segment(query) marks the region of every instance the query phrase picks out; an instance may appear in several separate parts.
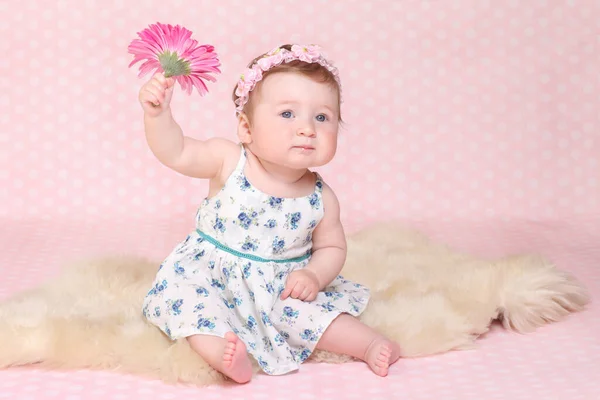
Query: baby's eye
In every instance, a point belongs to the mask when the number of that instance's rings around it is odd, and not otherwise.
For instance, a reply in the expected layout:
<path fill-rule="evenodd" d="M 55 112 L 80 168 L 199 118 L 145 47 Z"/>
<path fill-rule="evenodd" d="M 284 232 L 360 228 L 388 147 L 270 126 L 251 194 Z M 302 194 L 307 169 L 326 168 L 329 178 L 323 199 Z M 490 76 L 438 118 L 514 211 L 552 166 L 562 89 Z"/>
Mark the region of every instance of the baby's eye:
<path fill-rule="evenodd" d="M 323 122 L 327 121 L 327 116 L 323 114 L 318 114 L 316 118 L 318 122 Z"/>
<path fill-rule="evenodd" d="M 288 119 L 292 117 L 292 112 L 290 111 L 285 111 L 280 114 L 283 118 L 288 118 Z"/>

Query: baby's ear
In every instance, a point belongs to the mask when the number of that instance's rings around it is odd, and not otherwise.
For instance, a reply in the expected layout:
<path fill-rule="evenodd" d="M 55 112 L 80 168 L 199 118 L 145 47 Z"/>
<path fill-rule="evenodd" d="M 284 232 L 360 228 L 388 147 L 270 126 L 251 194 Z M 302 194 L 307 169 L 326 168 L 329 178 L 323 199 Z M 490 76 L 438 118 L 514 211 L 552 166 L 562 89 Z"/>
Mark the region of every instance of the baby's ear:
<path fill-rule="evenodd" d="M 238 118 L 238 129 L 237 127 L 238 134 L 238 138 L 240 142 L 246 144 L 250 144 L 252 141 L 251 128 L 250 123 L 246 114 L 242 113 Z"/>

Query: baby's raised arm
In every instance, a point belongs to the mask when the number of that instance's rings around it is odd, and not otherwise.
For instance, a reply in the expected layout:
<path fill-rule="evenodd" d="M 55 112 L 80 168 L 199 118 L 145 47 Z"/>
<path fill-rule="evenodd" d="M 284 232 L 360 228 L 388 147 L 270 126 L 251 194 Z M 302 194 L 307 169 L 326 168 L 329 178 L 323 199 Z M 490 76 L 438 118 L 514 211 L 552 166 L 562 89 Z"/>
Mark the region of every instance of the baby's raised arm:
<path fill-rule="evenodd" d="M 183 131 L 172 115 L 170 105 L 175 83 L 174 78 L 165 78 L 163 74 L 157 73 L 140 89 L 139 100 L 144 111 L 144 123 L 147 142 L 152 152 L 162 164 L 182 174 L 192 177 L 210 179 L 218 175 L 222 167 L 225 155 L 236 144 L 225 139 L 215 138 L 204 141 L 194 139 L 183 135 Z"/>

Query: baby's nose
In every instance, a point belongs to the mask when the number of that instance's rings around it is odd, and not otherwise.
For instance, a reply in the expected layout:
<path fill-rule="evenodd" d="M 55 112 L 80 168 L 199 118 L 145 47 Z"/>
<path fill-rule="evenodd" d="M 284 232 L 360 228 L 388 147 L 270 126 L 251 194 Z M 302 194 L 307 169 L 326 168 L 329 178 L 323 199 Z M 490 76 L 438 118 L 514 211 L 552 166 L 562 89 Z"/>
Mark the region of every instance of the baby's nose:
<path fill-rule="evenodd" d="M 304 136 L 310 137 L 314 137 L 316 134 L 315 130 L 313 126 L 309 124 L 304 124 L 303 126 L 298 129 L 298 134 Z"/>

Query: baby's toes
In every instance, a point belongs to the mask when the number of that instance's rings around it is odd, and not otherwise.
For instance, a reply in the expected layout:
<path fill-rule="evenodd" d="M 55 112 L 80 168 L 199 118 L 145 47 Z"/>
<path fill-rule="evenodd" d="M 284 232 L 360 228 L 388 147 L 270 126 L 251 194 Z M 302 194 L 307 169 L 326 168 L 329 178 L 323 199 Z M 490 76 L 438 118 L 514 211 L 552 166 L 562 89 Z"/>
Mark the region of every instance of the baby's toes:
<path fill-rule="evenodd" d="M 232 359 L 235 353 L 236 348 L 235 344 L 231 343 L 227 343 L 227 344 L 224 349 L 224 353 L 223 355 L 224 359 Z"/>
<path fill-rule="evenodd" d="M 379 353 L 378 359 L 382 359 L 389 360 L 392 354 L 392 349 L 387 346 L 382 346 L 382 347 Z"/>

